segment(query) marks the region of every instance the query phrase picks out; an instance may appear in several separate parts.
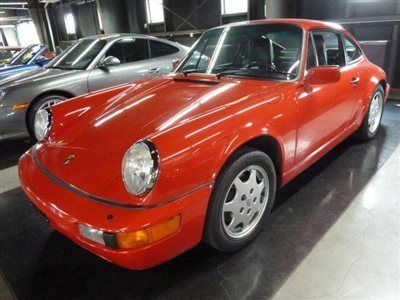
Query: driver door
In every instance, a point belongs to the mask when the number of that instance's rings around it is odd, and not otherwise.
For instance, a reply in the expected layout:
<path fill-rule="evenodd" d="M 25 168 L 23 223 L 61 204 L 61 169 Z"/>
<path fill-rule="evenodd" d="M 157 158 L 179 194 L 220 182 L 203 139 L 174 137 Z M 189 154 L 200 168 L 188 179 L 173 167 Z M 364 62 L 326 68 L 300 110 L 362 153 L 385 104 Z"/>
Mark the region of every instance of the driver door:
<path fill-rule="evenodd" d="M 341 77 L 339 81 L 335 83 L 303 86 L 299 88 L 297 100 L 298 119 L 297 147 L 296 152 L 296 163 L 311 161 L 322 151 L 341 138 L 346 131 L 351 114 L 354 102 L 354 91 L 353 87 L 350 83 L 349 74 L 347 74 L 343 44 L 341 33 L 330 31 L 312 31 L 309 38 L 307 70 L 315 66 L 332 65 L 339 65 L 341 69 Z"/>
<path fill-rule="evenodd" d="M 154 75 L 148 72 L 154 64 L 154 60 L 150 59 L 148 40 L 139 38 L 128 37 L 115 41 L 107 51 L 104 57 L 113 56 L 120 60 L 120 65 L 103 68 L 98 67 L 90 71 L 88 78 L 88 88 L 90 92 L 109 87 L 142 79 L 153 76 Z"/>

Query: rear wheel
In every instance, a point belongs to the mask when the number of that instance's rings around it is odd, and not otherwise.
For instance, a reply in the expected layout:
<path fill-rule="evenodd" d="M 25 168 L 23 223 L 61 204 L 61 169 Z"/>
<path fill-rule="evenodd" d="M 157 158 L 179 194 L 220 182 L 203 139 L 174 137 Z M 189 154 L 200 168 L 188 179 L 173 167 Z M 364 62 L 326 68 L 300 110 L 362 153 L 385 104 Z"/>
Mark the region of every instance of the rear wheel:
<path fill-rule="evenodd" d="M 371 98 L 369 107 L 367 112 L 360 127 L 355 135 L 359 139 L 363 141 L 368 141 L 375 137 L 380 125 L 383 112 L 384 102 L 384 92 L 383 88 L 380 84 L 375 90 Z"/>
<path fill-rule="evenodd" d="M 274 201 L 276 186 L 276 175 L 274 165 L 271 159 L 263 152 L 250 148 L 243 148 L 237 152 L 222 170 L 217 179 L 210 201 L 204 235 L 204 239 L 207 243 L 216 248 L 223 251 L 233 251 L 238 250 L 248 245 L 251 241 L 255 239 L 261 230 L 264 219 L 269 215 Z"/>
<path fill-rule="evenodd" d="M 36 122 L 37 118 L 41 117 L 40 116 L 39 112 L 45 109 L 47 109 L 54 105 L 67 99 L 65 96 L 55 95 L 50 95 L 40 99 L 32 106 L 28 112 L 28 120 L 27 118 L 28 131 L 32 140 L 35 142 L 38 140 L 38 136 L 36 132 L 35 127 L 40 122 Z"/>

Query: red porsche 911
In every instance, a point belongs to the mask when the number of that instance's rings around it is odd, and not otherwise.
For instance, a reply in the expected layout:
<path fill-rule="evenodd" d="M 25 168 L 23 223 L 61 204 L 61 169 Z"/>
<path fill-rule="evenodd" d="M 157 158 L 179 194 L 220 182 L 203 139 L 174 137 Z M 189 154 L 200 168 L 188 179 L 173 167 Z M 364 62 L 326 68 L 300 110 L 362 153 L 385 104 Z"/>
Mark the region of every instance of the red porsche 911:
<path fill-rule="evenodd" d="M 36 126 L 44 138 L 23 155 L 19 164 L 21 185 L 35 207 L 39 209 L 54 228 L 83 247 L 109 261 L 131 269 L 145 269 L 169 260 L 203 241 L 222 251 L 233 251 L 243 248 L 256 238 L 270 214 L 277 188 L 285 184 L 350 135 L 366 140 L 372 139 L 377 133 L 389 87 L 384 71 L 369 61 L 354 38 L 339 25 L 310 20 L 276 19 L 231 24 L 206 31 L 172 74 L 100 91 L 72 99 L 41 112 Z"/>

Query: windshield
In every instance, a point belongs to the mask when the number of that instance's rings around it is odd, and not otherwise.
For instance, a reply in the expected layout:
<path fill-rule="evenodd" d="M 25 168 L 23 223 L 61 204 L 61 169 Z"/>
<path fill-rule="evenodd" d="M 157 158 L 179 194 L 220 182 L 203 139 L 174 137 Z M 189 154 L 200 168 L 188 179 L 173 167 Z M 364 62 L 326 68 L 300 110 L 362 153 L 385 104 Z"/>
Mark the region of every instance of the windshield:
<path fill-rule="evenodd" d="M 220 75 L 226 74 L 236 76 L 269 78 L 283 80 L 290 80 L 296 78 L 299 70 L 302 45 L 302 29 L 297 26 L 285 24 L 262 24 L 260 25 L 248 25 L 220 28 L 215 29 L 207 32 L 201 37 L 177 71 L 186 74 L 194 72 L 201 73 L 208 73 Z"/>
<path fill-rule="evenodd" d="M 10 60 L 9 64 L 12 65 L 23 65 L 27 64 L 34 58 L 36 54 L 40 51 L 41 47 L 40 45 L 32 45 L 30 46 L 29 46 L 17 54 Z"/>
<path fill-rule="evenodd" d="M 85 40 L 80 40 L 75 43 L 67 49 L 48 66 L 48 68 L 54 68 L 70 70 L 83 70 L 87 68 L 90 64 L 97 56 L 106 44 L 106 41 L 97 39 L 83 39 Z"/>

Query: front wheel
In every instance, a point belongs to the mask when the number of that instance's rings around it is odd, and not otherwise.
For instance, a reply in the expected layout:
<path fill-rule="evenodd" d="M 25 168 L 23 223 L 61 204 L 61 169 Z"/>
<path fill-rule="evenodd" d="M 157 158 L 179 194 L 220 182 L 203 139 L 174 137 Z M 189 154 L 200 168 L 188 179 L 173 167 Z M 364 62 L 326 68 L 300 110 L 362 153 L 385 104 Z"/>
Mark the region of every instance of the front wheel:
<path fill-rule="evenodd" d="M 383 88 L 380 84 L 375 90 L 371 98 L 369 107 L 367 112 L 360 127 L 356 133 L 355 136 L 359 139 L 363 141 L 369 141 L 375 137 L 380 125 L 383 112 L 384 102 L 384 92 Z"/>
<path fill-rule="evenodd" d="M 38 126 L 37 118 L 40 118 L 40 112 L 45 109 L 47 109 L 54 105 L 67 99 L 66 97 L 58 95 L 49 95 L 51 96 L 47 96 L 40 99 L 35 103 L 33 105 L 29 110 L 28 112 L 27 121 L 28 131 L 32 140 L 35 142 L 41 138 L 41 137 L 37 130 L 36 129 Z"/>
<path fill-rule="evenodd" d="M 262 227 L 263 222 L 270 213 L 275 198 L 276 182 L 276 176 L 274 164 L 270 158 L 263 152 L 250 148 L 243 148 L 236 153 L 222 170 L 217 179 L 210 201 L 205 228 L 204 236 L 204 240 L 213 247 L 223 251 L 236 251 L 246 246 L 257 237 Z"/>

